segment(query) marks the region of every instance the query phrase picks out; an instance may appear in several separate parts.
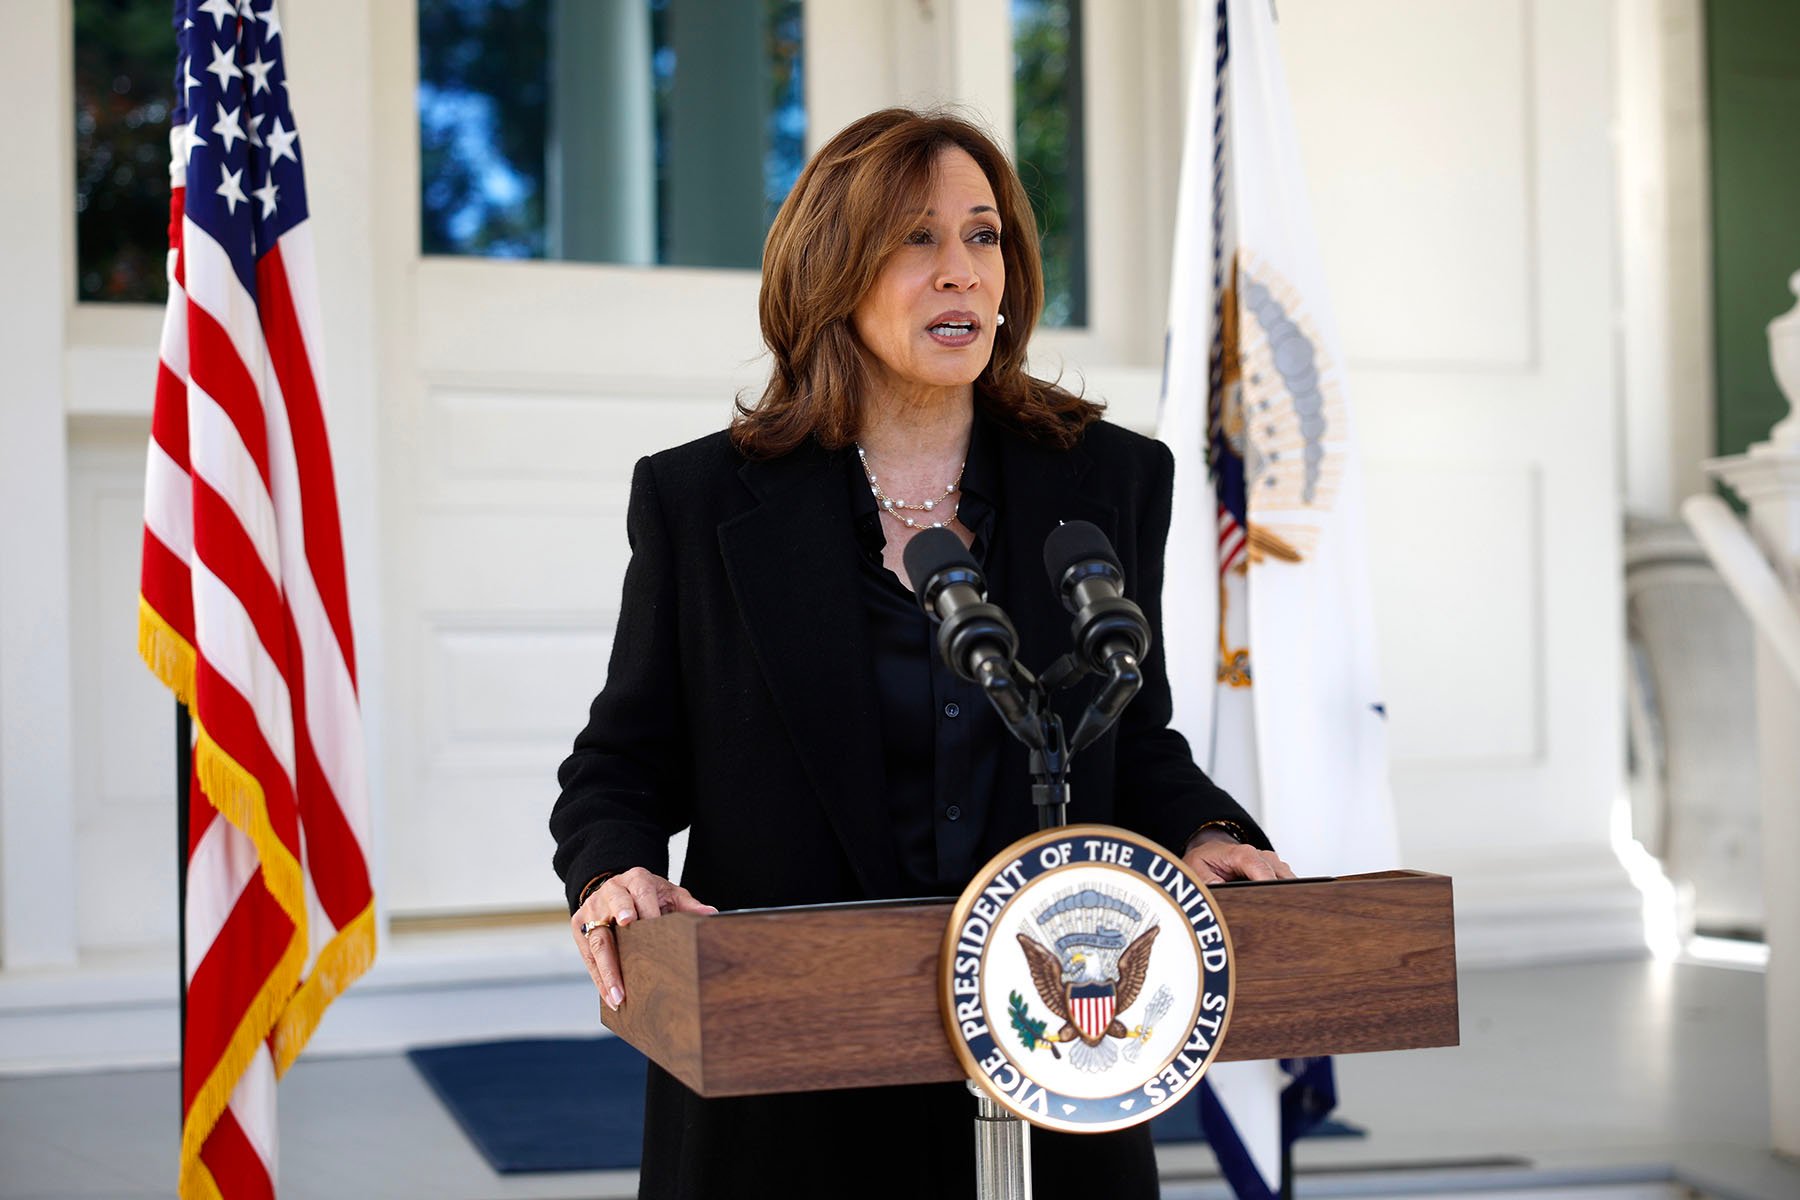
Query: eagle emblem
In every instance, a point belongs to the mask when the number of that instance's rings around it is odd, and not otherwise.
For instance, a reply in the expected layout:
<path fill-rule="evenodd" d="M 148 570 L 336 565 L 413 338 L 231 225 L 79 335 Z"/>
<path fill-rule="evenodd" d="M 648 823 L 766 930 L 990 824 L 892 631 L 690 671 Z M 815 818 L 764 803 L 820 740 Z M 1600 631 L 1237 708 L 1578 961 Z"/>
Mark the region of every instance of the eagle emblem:
<path fill-rule="evenodd" d="M 1037 992 L 1053 1016 L 1064 1022 L 1059 1032 L 1041 1040 L 1051 1044 L 1068 1043 L 1071 1064 L 1088 1071 L 1104 1070 L 1116 1061 L 1117 1049 L 1108 1039 L 1134 1040 L 1142 1031 L 1129 1028 L 1119 1016 L 1134 1005 L 1145 983 L 1154 942 L 1162 926 L 1145 923 L 1144 913 L 1110 889 L 1085 888 L 1060 895 L 1033 914 L 1043 942 L 1022 931 L 1017 936 Z"/>
<path fill-rule="evenodd" d="M 1142 1124 L 1190 1092 L 1216 1055 L 1232 1008 L 1232 949 L 1211 895 L 1178 858 L 1147 838 L 1110 826 L 1091 824 L 1050 828 L 1013 844 L 985 865 L 959 896 L 940 948 L 939 1007 L 952 1050 L 974 1085 L 1002 1108 L 1039 1127 L 1068 1132 L 1105 1132 Z"/>

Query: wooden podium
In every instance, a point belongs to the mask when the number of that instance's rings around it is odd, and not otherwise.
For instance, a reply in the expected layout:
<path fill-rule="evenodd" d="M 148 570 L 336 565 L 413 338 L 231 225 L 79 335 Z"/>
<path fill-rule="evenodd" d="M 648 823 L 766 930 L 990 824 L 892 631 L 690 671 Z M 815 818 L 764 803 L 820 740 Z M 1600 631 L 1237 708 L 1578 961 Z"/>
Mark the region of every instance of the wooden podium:
<path fill-rule="evenodd" d="M 617 931 L 628 1000 L 617 1012 L 602 1009 L 603 1023 L 703 1097 L 964 1080 L 941 1021 L 937 997 L 939 954 L 952 906 L 948 900 L 814 906 L 698 916 L 678 913 Z M 1218 1061 L 1310 1056 L 1457 1045 L 1459 1037 L 1451 880 L 1436 874 L 1396 871 L 1329 879 L 1215 885 L 1212 891 L 1235 950 L 1235 1000 Z"/>

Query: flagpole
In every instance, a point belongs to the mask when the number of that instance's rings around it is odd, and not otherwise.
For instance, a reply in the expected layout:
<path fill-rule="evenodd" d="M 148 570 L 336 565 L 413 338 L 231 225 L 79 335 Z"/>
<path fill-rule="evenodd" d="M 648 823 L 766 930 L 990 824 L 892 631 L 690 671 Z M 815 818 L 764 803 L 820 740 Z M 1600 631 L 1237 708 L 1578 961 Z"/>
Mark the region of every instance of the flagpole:
<path fill-rule="evenodd" d="M 177 823 L 178 854 L 177 861 L 178 1005 L 178 1115 L 184 1127 L 186 1115 L 185 1073 L 185 1043 L 187 1008 L 187 959 L 186 926 L 187 872 L 190 828 L 189 824 L 190 786 L 192 775 L 192 750 L 191 717 L 185 705 L 178 698 L 175 703 L 176 715 Z"/>

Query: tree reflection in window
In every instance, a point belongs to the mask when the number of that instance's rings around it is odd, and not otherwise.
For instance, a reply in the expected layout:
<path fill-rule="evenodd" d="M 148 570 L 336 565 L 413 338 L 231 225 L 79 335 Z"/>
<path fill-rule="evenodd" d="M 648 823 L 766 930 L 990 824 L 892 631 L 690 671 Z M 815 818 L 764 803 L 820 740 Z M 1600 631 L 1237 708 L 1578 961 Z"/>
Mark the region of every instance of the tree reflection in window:
<path fill-rule="evenodd" d="M 542 257 L 544 250 L 544 199 L 550 0 L 422 0 L 418 7 L 420 148 L 422 180 L 421 249 L 426 254 L 469 254 L 496 257 Z"/>
<path fill-rule="evenodd" d="M 1081 0 L 1013 0 L 1016 137 L 1016 161 L 1039 220 L 1045 280 L 1044 325 L 1081 327 L 1087 323 L 1085 209 L 1083 160 Z"/>
<path fill-rule="evenodd" d="M 589 261 L 751 267 L 759 262 L 762 236 L 804 163 L 801 0 L 736 0 L 728 7 L 702 0 L 639 0 L 601 5 L 582 0 L 418 0 L 422 250 L 429 254 L 564 258 Z M 641 59 L 622 48 L 641 44 Z"/>
<path fill-rule="evenodd" d="M 176 49 L 169 0 L 76 0 L 73 7 L 75 108 L 75 198 L 77 253 L 77 297 L 84 301 L 165 302 L 167 293 L 166 262 L 169 194 L 169 119 Z"/>

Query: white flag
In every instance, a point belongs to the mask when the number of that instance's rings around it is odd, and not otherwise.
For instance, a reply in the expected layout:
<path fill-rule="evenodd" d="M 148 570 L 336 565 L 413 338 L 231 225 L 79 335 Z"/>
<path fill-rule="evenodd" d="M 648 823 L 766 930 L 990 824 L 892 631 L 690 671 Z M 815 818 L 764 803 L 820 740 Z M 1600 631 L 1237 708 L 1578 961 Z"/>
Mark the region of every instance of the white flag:
<path fill-rule="evenodd" d="M 1362 480 L 1340 348 L 1326 296 L 1269 0 L 1217 0 L 1214 19 L 1200 30 L 1188 108 L 1159 435 L 1176 455 L 1176 484 L 1163 599 L 1166 653 L 1178 727 L 1212 778 L 1246 806 L 1299 875 L 1339 875 L 1398 867 L 1364 545 Z M 1207 1077 L 1270 1194 L 1280 1192 L 1282 1155 L 1279 1096 L 1289 1077 L 1273 1063 L 1217 1065 Z"/>

